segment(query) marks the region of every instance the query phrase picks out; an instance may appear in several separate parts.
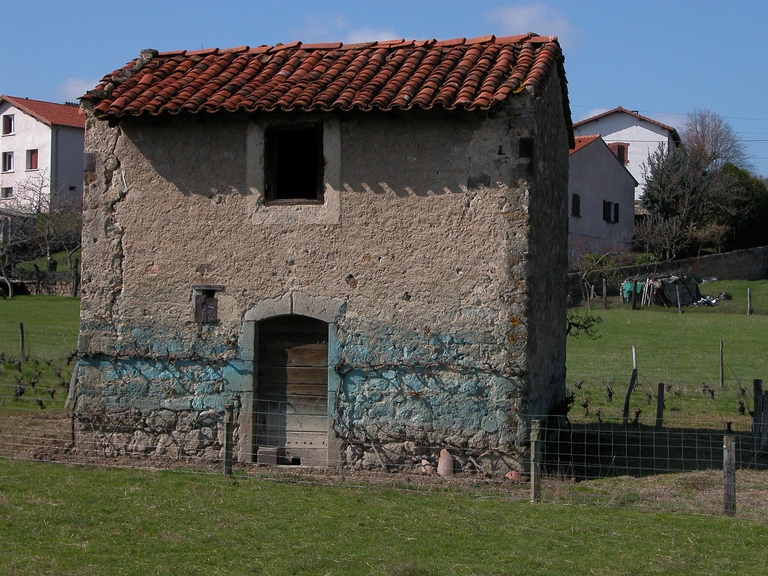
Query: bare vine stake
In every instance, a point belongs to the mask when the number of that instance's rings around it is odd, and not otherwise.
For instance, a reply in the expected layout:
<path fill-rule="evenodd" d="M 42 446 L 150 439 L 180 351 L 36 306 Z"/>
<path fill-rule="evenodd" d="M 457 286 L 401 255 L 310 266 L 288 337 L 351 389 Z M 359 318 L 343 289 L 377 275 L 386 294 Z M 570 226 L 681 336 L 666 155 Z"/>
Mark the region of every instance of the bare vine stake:
<path fill-rule="evenodd" d="M 20 322 L 19 326 L 20 344 L 20 351 L 22 359 L 26 358 L 25 357 L 25 339 L 24 324 Z"/>
<path fill-rule="evenodd" d="M 736 454 L 736 441 L 735 437 L 731 432 L 731 423 L 727 422 L 727 431 L 724 437 L 723 452 L 724 492 L 724 515 L 730 517 L 735 516 L 736 504 L 736 472 L 735 468 Z"/>

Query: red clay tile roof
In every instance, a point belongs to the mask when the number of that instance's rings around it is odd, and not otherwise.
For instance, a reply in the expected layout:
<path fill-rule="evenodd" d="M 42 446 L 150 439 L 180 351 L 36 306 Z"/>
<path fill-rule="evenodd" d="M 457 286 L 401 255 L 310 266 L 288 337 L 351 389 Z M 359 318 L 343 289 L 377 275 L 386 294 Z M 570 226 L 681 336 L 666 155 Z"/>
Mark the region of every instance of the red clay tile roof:
<path fill-rule="evenodd" d="M 153 50 L 143 50 L 140 57 L 105 77 L 97 87 L 80 99 L 92 105 L 95 116 L 100 118 L 189 113 L 279 111 L 384 110 L 432 109 L 490 110 L 510 96 L 530 86 L 536 95 L 540 94 L 552 72 L 560 74 L 563 88 L 563 104 L 570 132 L 570 115 L 561 49 L 556 37 L 529 35 L 498 38 L 491 36 L 473 39 L 373 42 L 358 44 L 303 44 L 299 42 L 284 45 L 157 53 Z"/>
<path fill-rule="evenodd" d="M 589 135 L 577 136 L 574 137 L 575 142 L 575 146 L 571 149 L 569 153 L 572 154 L 577 151 L 589 144 L 602 137 L 598 134 Z"/>
<path fill-rule="evenodd" d="M 58 125 L 84 128 L 85 117 L 81 112 L 79 106 L 74 104 L 61 104 L 23 98 L 14 97 L 3 95 L 0 98 L 0 103 L 7 102 L 27 113 L 44 123 L 48 125 Z"/>

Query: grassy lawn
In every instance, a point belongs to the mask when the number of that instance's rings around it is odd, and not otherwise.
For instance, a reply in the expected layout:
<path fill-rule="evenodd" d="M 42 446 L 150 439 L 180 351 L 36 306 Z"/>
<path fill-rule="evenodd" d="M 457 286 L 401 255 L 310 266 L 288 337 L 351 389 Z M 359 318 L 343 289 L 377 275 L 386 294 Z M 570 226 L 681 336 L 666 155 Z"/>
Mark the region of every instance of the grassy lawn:
<path fill-rule="evenodd" d="M 0 574 L 62 574 L 167 574 L 355 574 L 423 575 L 464 574 L 727 574 L 762 573 L 768 563 L 768 551 L 763 544 L 768 534 L 768 525 L 756 521 L 638 511 L 627 507 L 564 506 L 560 504 L 516 502 L 497 496 L 405 490 L 369 485 L 363 487 L 281 482 L 242 477 L 232 479 L 201 474 L 76 467 L 0 460 Z"/>
<path fill-rule="evenodd" d="M 768 389 L 768 281 L 754 282 L 719 282 L 702 284 L 700 288 L 703 294 L 719 294 L 727 290 L 734 299 L 711 307 L 687 307 L 683 313 L 655 306 L 631 311 L 628 305 L 610 304 L 608 310 L 592 310 L 604 320 L 599 326 L 600 338 L 596 340 L 580 337 L 567 339 L 567 382 L 577 398 L 573 410 L 577 414 L 583 411 L 578 405 L 589 399 L 590 415 L 599 407 L 603 417 L 619 418 L 632 368 L 632 345 L 636 346 L 638 367 L 638 385 L 632 399 L 632 411 L 642 408 L 645 418 L 655 416 L 655 404 L 647 405 L 647 394 L 655 397 L 659 381 L 673 388 L 666 396 L 667 414 L 669 418 L 712 420 L 723 424 L 728 420 L 749 422 L 749 415 L 740 416 L 737 410 L 740 397 L 748 409 L 752 406 L 752 380 L 760 378 Z M 719 386 L 719 341 L 724 340 L 725 387 L 721 390 Z M 746 316 L 746 286 L 751 286 L 754 314 Z M 608 402 L 606 385 L 614 390 L 613 402 Z M 714 391 L 714 399 L 701 390 L 704 384 Z M 574 389 L 574 382 L 584 380 L 581 390 Z M 739 385 L 747 390 L 743 398 L 739 396 Z"/>
<path fill-rule="evenodd" d="M 79 298 L 48 296 L 19 296 L 9 300 L 0 300 L 0 396 L 6 399 L 0 410 L 20 408 L 37 407 L 36 398 L 42 399 L 48 408 L 62 406 L 66 395 L 62 382 L 68 384 L 73 366 L 66 363 L 67 355 L 76 349 L 79 313 Z M 26 358 L 21 357 L 19 323 L 24 324 Z M 25 387 L 25 394 L 17 401 L 13 399 L 13 390 L 17 382 Z M 53 402 L 48 391 L 52 389 L 56 390 Z"/>

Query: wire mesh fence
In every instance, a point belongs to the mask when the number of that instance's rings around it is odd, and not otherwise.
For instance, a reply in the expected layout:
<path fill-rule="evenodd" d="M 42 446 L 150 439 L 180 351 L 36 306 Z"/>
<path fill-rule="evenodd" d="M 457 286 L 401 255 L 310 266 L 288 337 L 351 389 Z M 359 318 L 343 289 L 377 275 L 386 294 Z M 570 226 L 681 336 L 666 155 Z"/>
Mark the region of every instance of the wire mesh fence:
<path fill-rule="evenodd" d="M 732 467 L 732 488 L 736 515 L 768 519 L 768 451 L 764 427 L 741 426 L 739 430 L 726 430 L 718 423 L 704 424 L 700 421 L 666 420 L 661 427 L 629 421 L 577 422 L 561 417 L 535 419 L 539 427 L 535 440 L 530 434 L 511 451 L 477 450 L 465 444 L 425 445 L 412 442 L 389 442 L 344 438 L 332 433 L 320 433 L 317 414 L 306 420 L 301 412 L 317 409 L 268 403 L 254 407 L 252 445 L 245 448 L 239 443 L 235 412 L 209 413 L 187 421 L 177 420 L 164 429 L 139 421 L 136 426 L 116 425 L 112 427 L 76 420 L 62 406 L 46 410 L 4 394 L 5 405 L 0 410 L 0 458 L 143 468 L 177 468 L 206 472 L 300 478 L 305 480 L 384 483 L 412 489 L 451 489 L 482 490 L 520 500 L 537 499 L 562 502 L 705 514 L 724 514 L 728 493 L 728 467 Z M 725 449 L 730 437 L 733 448 L 730 464 Z M 328 455 L 339 452 L 338 460 Z"/>

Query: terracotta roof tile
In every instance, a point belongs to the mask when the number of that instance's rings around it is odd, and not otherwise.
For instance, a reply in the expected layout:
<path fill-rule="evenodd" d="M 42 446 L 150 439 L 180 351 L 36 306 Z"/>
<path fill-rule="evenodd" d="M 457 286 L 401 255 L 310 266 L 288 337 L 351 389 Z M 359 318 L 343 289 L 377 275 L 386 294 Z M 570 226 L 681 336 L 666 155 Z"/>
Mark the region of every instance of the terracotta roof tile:
<path fill-rule="evenodd" d="M 2 95 L 0 98 L 0 103 L 4 102 L 8 102 L 46 124 L 84 128 L 85 121 L 85 117 L 78 105 L 53 103 L 25 98 L 21 98 Z"/>
<path fill-rule="evenodd" d="M 589 144 L 601 138 L 599 134 L 595 134 L 591 135 L 574 136 L 575 144 L 570 151 L 570 155 L 583 148 Z"/>
<path fill-rule="evenodd" d="M 304 44 L 297 42 L 282 45 L 158 53 L 150 50 L 142 51 L 141 57 L 105 77 L 97 87 L 82 97 L 98 118 L 188 113 L 281 111 L 382 110 L 441 107 L 446 109 L 485 110 L 495 107 L 511 95 L 528 87 L 539 95 L 551 73 L 560 74 L 563 86 L 566 117 L 570 119 L 560 47 L 556 38 L 528 35 L 503 37 L 485 36 L 473 39 L 431 40 L 416 41 L 400 39 L 344 45 L 340 43 Z"/>

